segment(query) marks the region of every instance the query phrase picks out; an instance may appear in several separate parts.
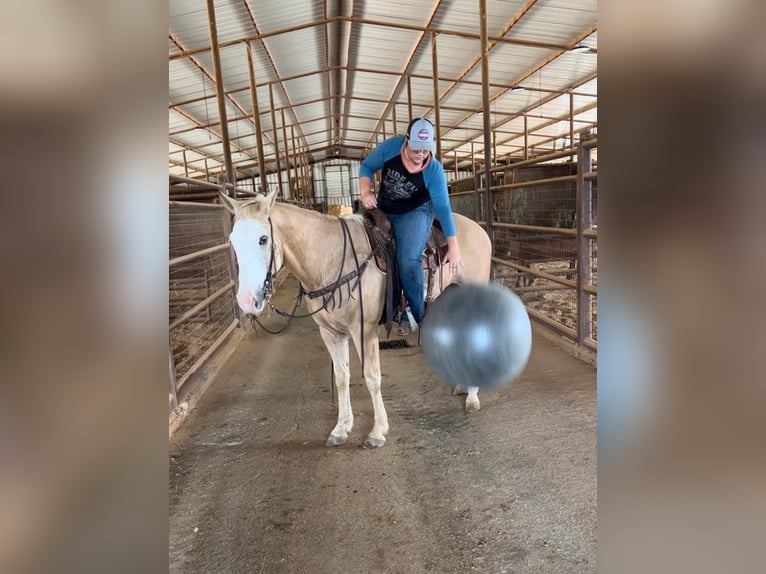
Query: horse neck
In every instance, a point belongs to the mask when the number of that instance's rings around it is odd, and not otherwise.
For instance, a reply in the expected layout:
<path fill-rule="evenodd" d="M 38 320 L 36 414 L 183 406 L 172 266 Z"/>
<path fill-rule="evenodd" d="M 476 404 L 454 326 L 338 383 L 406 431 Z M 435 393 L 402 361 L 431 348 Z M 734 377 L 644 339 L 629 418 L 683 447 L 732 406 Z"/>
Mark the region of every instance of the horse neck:
<path fill-rule="evenodd" d="M 343 231 L 338 219 L 308 210 L 277 203 L 272 211 L 272 217 L 276 238 L 281 244 L 284 260 L 284 267 L 291 273 L 309 290 L 318 289 L 336 280 L 340 269 L 343 250 Z M 346 261 L 353 260 L 350 245 L 346 250 Z M 348 266 L 343 273 L 350 271 Z M 359 246 L 356 253 L 359 255 Z"/>

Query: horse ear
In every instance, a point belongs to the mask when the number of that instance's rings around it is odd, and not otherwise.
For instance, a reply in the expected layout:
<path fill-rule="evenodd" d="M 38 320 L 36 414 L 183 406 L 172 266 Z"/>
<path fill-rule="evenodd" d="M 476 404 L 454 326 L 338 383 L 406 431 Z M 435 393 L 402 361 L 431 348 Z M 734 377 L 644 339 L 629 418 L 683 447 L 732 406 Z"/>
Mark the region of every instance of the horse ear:
<path fill-rule="evenodd" d="M 227 210 L 233 214 L 235 213 L 238 207 L 238 203 L 236 199 L 231 198 L 224 193 L 219 191 L 219 199 L 221 203 Z"/>
<path fill-rule="evenodd" d="M 278 191 L 280 191 L 276 188 L 266 195 L 266 201 L 267 207 L 269 211 L 270 212 L 275 202 Z"/>

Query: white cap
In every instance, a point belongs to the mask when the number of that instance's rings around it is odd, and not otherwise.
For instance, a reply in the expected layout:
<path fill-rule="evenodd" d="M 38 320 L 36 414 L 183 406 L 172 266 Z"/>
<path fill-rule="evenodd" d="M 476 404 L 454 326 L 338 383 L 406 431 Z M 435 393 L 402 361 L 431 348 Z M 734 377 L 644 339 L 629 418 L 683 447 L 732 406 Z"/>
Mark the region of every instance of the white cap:
<path fill-rule="evenodd" d="M 434 132 L 434 126 L 427 120 L 423 118 L 419 118 L 412 122 L 407 133 L 407 141 L 410 148 L 414 150 L 426 150 L 435 153 Z"/>

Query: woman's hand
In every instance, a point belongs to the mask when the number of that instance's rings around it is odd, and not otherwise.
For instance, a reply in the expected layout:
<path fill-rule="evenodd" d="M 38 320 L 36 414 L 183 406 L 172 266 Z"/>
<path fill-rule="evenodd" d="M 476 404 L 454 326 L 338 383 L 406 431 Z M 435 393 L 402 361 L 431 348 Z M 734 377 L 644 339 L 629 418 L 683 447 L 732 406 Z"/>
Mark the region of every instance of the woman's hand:
<path fill-rule="evenodd" d="M 443 261 L 443 265 L 448 266 L 451 275 L 453 276 L 461 274 L 464 270 L 464 266 L 460 256 L 460 252 L 456 236 L 451 237 L 447 237 L 448 249 Z"/>
<path fill-rule="evenodd" d="M 359 178 L 360 192 L 360 198 L 362 206 L 366 209 L 372 209 L 377 207 L 377 201 L 375 195 L 370 191 L 371 183 L 371 179 L 363 176 Z"/>
<path fill-rule="evenodd" d="M 377 203 L 376 198 L 370 191 L 362 192 L 361 193 L 361 202 L 365 209 L 372 209 L 377 207 Z"/>

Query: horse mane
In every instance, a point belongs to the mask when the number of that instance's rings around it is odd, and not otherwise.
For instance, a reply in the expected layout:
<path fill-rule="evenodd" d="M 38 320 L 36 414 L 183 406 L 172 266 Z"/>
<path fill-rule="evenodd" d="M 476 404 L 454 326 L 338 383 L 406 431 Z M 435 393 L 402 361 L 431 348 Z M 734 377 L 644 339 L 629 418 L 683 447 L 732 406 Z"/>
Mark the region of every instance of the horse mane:
<path fill-rule="evenodd" d="M 351 220 L 355 221 L 361 225 L 365 224 L 364 223 L 364 217 L 359 213 L 353 213 L 351 214 L 347 214 L 342 216 L 344 219 Z"/>

